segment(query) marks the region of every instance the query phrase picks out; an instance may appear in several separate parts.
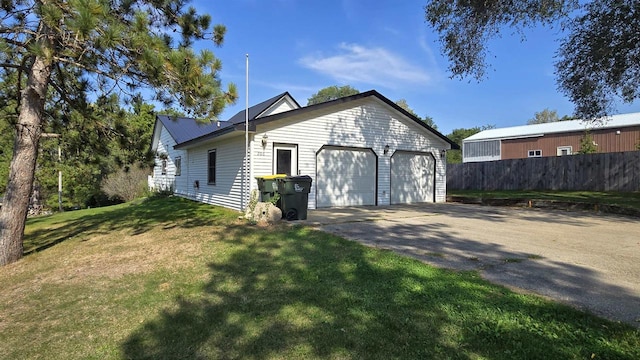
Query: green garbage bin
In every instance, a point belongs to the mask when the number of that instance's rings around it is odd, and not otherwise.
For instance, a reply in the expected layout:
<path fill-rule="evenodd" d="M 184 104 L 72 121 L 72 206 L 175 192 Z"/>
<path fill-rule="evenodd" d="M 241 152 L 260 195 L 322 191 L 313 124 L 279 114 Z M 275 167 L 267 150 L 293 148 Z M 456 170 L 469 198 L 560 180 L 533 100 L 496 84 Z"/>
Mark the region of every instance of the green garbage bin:
<path fill-rule="evenodd" d="M 258 184 L 258 189 L 260 193 L 260 201 L 265 202 L 271 202 L 278 190 L 277 178 L 278 179 L 284 178 L 288 175 L 284 174 L 277 174 L 273 175 L 255 176 Z"/>
<path fill-rule="evenodd" d="M 284 218 L 288 220 L 303 220 L 307 219 L 308 199 L 308 195 L 310 191 L 312 180 L 310 176 L 305 175 L 301 176 L 289 176 L 277 179 L 278 189 L 278 193 L 280 194 L 281 208 Z"/>

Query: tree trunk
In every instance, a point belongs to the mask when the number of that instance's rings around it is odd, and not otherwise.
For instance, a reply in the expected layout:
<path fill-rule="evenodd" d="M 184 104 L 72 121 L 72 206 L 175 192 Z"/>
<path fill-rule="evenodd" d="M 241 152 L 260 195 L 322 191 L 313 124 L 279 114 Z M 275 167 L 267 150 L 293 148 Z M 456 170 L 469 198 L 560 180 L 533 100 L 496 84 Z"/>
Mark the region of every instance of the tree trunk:
<path fill-rule="evenodd" d="M 35 173 L 35 169 L 38 151 L 38 146 L 42 130 L 42 120 L 46 95 L 51 72 L 51 63 L 46 59 L 37 55 L 28 73 L 27 84 L 20 96 L 21 101 L 20 106 L 13 152 L 13 156 L 10 166 L 8 182 L 0 214 L 0 267 L 13 262 L 21 258 L 23 254 L 23 238 L 26 219 Z"/>

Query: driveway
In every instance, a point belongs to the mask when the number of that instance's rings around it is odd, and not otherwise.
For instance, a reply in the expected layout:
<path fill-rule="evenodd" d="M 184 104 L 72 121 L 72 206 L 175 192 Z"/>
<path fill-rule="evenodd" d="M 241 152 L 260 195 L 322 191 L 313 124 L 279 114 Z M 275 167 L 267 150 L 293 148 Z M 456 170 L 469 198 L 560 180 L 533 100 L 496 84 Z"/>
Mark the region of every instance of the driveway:
<path fill-rule="evenodd" d="M 311 210 L 305 223 L 316 226 L 324 231 L 357 241 L 369 246 L 397 251 L 436 266 L 462 270 L 477 270 L 486 279 L 520 291 L 531 292 L 566 303 L 610 319 L 623 321 L 640 328 L 640 223 L 639 219 L 583 212 L 544 211 L 521 208 L 501 208 L 451 203 L 408 206 L 369 207 L 317 210 Z"/>

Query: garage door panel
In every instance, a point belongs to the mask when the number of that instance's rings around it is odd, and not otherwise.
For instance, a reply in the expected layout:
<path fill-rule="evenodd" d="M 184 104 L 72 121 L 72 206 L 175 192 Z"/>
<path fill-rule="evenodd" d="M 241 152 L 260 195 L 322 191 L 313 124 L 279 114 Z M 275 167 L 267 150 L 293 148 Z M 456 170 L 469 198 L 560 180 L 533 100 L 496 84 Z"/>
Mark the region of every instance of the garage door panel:
<path fill-rule="evenodd" d="M 360 150 L 333 148 L 324 148 L 317 154 L 317 207 L 357 206 L 362 205 L 375 205 L 375 196 L 376 156 L 369 150 Z"/>
<path fill-rule="evenodd" d="M 391 203 L 396 204 L 433 202 L 435 161 L 430 154 L 405 152 L 395 152 L 391 159 Z"/>

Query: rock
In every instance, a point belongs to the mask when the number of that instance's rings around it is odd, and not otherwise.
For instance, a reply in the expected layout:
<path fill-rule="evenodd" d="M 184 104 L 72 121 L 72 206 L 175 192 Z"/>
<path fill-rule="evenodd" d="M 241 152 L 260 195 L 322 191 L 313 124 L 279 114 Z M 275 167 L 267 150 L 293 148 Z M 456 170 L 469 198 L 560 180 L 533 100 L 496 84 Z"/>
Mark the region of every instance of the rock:
<path fill-rule="evenodd" d="M 265 225 L 274 224 L 282 219 L 282 214 L 281 210 L 270 202 L 258 202 L 250 215 L 252 218 L 252 220 L 261 225 Z"/>

